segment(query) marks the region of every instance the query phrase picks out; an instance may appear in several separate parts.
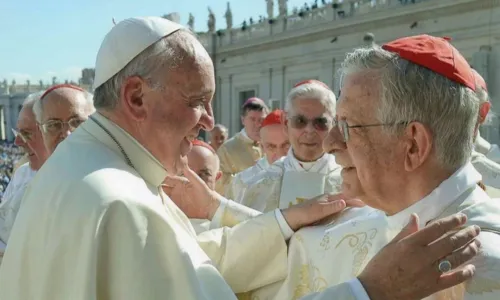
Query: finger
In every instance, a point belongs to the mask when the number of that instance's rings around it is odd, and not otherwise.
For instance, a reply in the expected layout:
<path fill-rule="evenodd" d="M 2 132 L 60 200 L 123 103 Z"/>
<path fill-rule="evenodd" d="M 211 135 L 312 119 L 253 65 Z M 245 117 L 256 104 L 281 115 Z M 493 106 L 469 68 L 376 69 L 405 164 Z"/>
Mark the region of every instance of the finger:
<path fill-rule="evenodd" d="M 347 198 L 341 193 L 339 194 L 324 194 L 326 197 L 326 201 L 330 202 L 333 201 L 341 200 L 345 200 Z"/>
<path fill-rule="evenodd" d="M 426 251 L 428 254 L 427 256 L 431 261 L 436 258 L 444 257 L 457 250 L 472 242 L 479 234 L 481 230 L 479 226 L 473 225 L 452 234 L 450 234 L 432 243 L 427 246 L 428 250 Z"/>
<path fill-rule="evenodd" d="M 348 207 L 363 207 L 367 205 L 362 201 L 358 199 L 347 199 L 349 200 L 345 200 L 347 208 Z"/>
<path fill-rule="evenodd" d="M 418 223 L 419 219 L 417 215 L 416 214 L 412 214 L 409 222 L 393 239 L 391 243 L 397 242 L 410 235 L 418 231 Z"/>
<path fill-rule="evenodd" d="M 438 220 L 428 225 L 415 234 L 415 238 L 412 240 L 417 244 L 415 245 L 425 246 L 431 243 L 447 233 L 458 227 L 463 225 L 467 220 L 466 215 L 460 213 L 444 218 Z"/>
<path fill-rule="evenodd" d="M 346 202 L 343 200 L 335 200 L 337 201 L 327 202 L 317 202 L 318 206 L 313 204 L 315 208 L 315 212 L 314 213 L 318 220 L 340 212 L 346 208 Z"/>
<path fill-rule="evenodd" d="M 188 183 L 189 182 L 187 178 L 176 176 L 167 175 L 162 185 L 170 188 L 184 185 Z"/>
<path fill-rule="evenodd" d="M 470 279 L 474 276 L 475 270 L 474 265 L 468 265 L 458 269 L 445 274 L 441 275 L 437 282 L 437 284 L 434 288 L 433 292 L 437 292 L 457 285 L 462 283 Z"/>
<path fill-rule="evenodd" d="M 481 244 L 479 240 L 474 240 L 461 249 L 456 251 L 450 255 L 448 255 L 445 259 L 449 261 L 452 267 L 452 268 L 456 268 L 461 266 L 477 255 L 479 252 Z M 437 260 L 434 265 L 435 270 L 439 270 L 439 263 L 443 260 Z"/>

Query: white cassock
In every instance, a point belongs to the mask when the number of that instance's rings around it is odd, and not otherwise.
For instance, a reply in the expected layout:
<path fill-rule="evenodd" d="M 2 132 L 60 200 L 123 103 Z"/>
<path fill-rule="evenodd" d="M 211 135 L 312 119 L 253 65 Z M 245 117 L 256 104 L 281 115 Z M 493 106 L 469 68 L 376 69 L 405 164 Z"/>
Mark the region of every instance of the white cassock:
<path fill-rule="evenodd" d="M 28 163 L 25 163 L 17 169 L 6 189 L 0 205 L 0 253 L 3 254 L 10 235 L 11 231 L 13 225 L 20 207 L 22 198 L 27 186 L 35 175 L 36 171 L 32 170 Z"/>
<path fill-rule="evenodd" d="M 0 271 L 0 283 L 1 299 L 16 300 L 76 300 L 197 299 L 235 300 L 234 292 L 244 292 L 283 279 L 286 275 L 287 248 L 284 240 L 292 234 L 279 210 L 263 214 L 228 200 L 222 202 L 211 223 L 214 227 L 229 226 L 248 220 L 231 228 L 211 230 L 197 236 L 188 219 L 163 192 L 160 186 L 167 174 L 159 162 L 141 145 L 118 126 L 96 113 L 60 144 L 29 185 L 12 231 Z M 362 288 L 358 281 L 354 280 L 329 288 L 323 293 L 304 298 L 308 300 L 332 299 L 355 300 L 354 291 Z"/>
<path fill-rule="evenodd" d="M 499 145 L 495 144 L 492 144 L 490 148 L 490 149 L 486 155 L 486 157 L 495 162 L 500 164 L 500 149 Z"/>
<path fill-rule="evenodd" d="M 258 174 L 267 169 L 270 165 L 266 157 L 262 157 L 264 158 L 259 159 L 255 165 L 240 172 L 235 175 L 232 180 L 225 192 L 225 197 L 234 201 L 240 203 L 242 199 L 241 199 L 247 186 L 251 179 L 255 177 Z"/>
<path fill-rule="evenodd" d="M 266 212 L 279 208 L 283 209 L 302 202 L 307 199 L 326 193 L 339 193 L 341 184 L 341 167 L 336 163 L 333 155 L 329 154 L 325 154 L 315 162 L 300 162 L 294 157 L 293 150 L 290 148 L 287 156 L 277 161 L 266 170 L 253 177 L 248 184 L 240 203 L 256 210 Z"/>
<path fill-rule="evenodd" d="M 486 187 L 486 191 L 489 196 L 493 198 L 500 198 L 500 165 L 479 152 L 473 151 L 471 157 L 471 162 L 476 170 L 480 173 L 482 177 L 482 181 Z"/>
<path fill-rule="evenodd" d="M 339 225 L 337 221 L 330 225 L 305 228 L 297 232 L 289 242 L 289 265 L 288 274 L 275 299 L 297 299 L 312 292 L 321 291 L 330 286 L 355 278 L 379 250 L 393 238 L 407 223 L 412 213 L 419 214 L 421 228 L 431 221 L 460 212 L 468 216 L 468 225 L 476 224 L 483 229 L 478 238 L 481 242 L 482 252 L 471 261 L 476 267 L 476 272 L 472 280 L 466 283 L 465 290 L 462 286 L 438 293 L 426 299 L 500 300 L 500 201 L 489 197 L 477 184 L 481 177 L 471 164 L 467 164 L 446 180 L 427 196 L 408 208 L 395 215 L 388 217 L 381 212 L 375 211 L 368 215 L 350 220 Z"/>

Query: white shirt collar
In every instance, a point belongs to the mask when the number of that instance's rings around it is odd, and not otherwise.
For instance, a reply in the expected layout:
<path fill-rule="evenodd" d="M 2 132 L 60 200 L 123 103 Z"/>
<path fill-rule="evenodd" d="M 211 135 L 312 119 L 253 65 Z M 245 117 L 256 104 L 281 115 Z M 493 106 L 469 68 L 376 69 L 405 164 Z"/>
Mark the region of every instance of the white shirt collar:
<path fill-rule="evenodd" d="M 412 213 L 416 213 L 419 217 L 420 227 L 424 227 L 427 223 L 437 217 L 462 194 L 469 189 L 475 187 L 481 179 L 481 175 L 475 170 L 471 163 L 467 163 L 442 183 L 429 194 L 409 207 L 398 213 L 392 216 L 387 217 L 390 226 L 399 227 L 405 226 L 408 222 Z"/>
<path fill-rule="evenodd" d="M 327 173 L 330 168 L 328 168 L 332 163 L 332 159 L 334 164 L 335 164 L 333 155 L 328 154 L 324 154 L 319 158 L 315 161 L 311 162 L 302 162 L 298 160 L 295 156 L 291 147 L 290 148 L 286 157 L 288 162 L 284 167 L 296 171 L 310 172 L 319 173 Z"/>

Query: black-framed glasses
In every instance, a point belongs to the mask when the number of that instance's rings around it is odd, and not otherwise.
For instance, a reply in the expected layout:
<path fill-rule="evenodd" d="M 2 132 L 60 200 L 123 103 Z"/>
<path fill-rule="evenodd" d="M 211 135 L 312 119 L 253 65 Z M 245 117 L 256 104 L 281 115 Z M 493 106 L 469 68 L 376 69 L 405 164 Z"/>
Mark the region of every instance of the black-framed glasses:
<path fill-rule="evenodd" d="M 326 117 L 320 117 L 312 119 L 309 119 L 302 115 L 296 115 L 289 118 L 290 124 L 291 127 L 297 129 L 304 129 L 310 122 L 316 130 L 321 131 L 328 131 L 331 123 L 329 119 Z"/>
<path fill-rule="evenodd" d="M 347 142 L 349 139 L 349 129 L 352 128 L 356 128 L 375 127 L 386 126 L 405 125 L 409 122 L 390 123 L 367 124 L 365 125 L 348 125 L 346 121 L 341 119 L 340 121 L 336 116 L 333 120 L 334 124 L 334 126 L 337 126 L 343 138 L 344 142 Z"/>
<path fill-rule="evenodd" d="M 32 140 L 33 133 L 25 131 L 26 130 L 17 130 L 12 128 L 12 133 L 13 131 L 14 137 L 20 136 L 19 137 L 24 141 L 22 142 L 26 143 Z"/>
<path fill-rule="evenodd" d="M 84 122 L 87 120 L 80 118 L 76 117 L 64 122 L 66 121 L 58 120 L 50 120 L 40 125 L 43 131 L 43 132 L 53 134 L 59 133 L 66 128 L 67 125 L 71 132 L 72 131 L 74 130 Z"/>

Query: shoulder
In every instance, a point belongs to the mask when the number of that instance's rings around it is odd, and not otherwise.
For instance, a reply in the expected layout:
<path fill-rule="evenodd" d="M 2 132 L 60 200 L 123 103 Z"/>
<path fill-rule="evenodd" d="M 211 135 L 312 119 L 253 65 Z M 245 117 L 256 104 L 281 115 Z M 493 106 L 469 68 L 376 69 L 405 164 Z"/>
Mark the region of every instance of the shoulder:
<path fill-rule="evenodd" d="M 16 172 L 13 174 L 12 181 L 20 179 L 30 175 L 31 173 L 35 173 L 34 172 L 29 165 L 29 163 L 25 163 L 23 164 L 17 168 Z"/>

